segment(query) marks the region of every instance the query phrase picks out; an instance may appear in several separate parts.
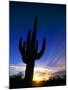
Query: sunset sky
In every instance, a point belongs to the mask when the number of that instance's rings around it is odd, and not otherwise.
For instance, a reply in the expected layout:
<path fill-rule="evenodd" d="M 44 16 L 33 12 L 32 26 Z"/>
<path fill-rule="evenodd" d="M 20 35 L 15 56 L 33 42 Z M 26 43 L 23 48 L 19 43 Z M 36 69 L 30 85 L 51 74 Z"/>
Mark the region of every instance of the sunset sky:
<path fill-rule="evenodd" d="M 66 43 L 65 45 L 66 41 L 66 7 L 65 5 L 49 4 L 28 3 L 16 2 L 10 2 L 10 58 L 9 56 L 10 64 L 10 75 L 11 75 L 15 74 L 19 72 L 23 72 L 23 73 L 25 72 L 26 64 L 22 62 L 22 60 L 18 47 L 20 35 L 21 37 L 22 35 L 23 41 L 26 40 L 29 27 L 33 32 L 34 19 L 36 15 L 37 17 L 38 15 L 38 24 L 37 35 L 37 39 L 39 44 L 38 45 L 38 50 L 39 52 L 42 46 L 42 41 L 44 37 L 46 40 L 46 47 L 45 51 L 43 55 L 39 60 L 35 60 L 35 62 L 34 75 L 38 75 L 39 76 L 38 74 L 43 75 L 48 78 L 49 76 L 53 74 L 53 76 L 56 72 L 60 75 L 59 71 L 60 72 L 64 72 L 65 70 L 65 51 Z M 48 75 L 48 77 L 46 76 L 44 75 Z"/>

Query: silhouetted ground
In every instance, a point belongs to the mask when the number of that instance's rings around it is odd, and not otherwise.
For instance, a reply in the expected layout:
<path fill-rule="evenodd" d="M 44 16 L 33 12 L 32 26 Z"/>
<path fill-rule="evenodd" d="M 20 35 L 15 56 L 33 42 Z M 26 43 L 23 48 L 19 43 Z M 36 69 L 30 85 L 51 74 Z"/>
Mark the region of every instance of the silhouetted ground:
<path fill-rule="evenodd" d="M 50 79 L 47 81 L 39 81 L 41 82 L 33 81 L 34 82 L 27 81 L 23 79 L 22 80 L 20 76 L 12 76 L 14 77 L 10 77 L 10 88 L 9 86 L 10 89 L 17 88 L 23 88 L 36 87 L 40 87 L 53 86 L 61 86 L 66 85 L 66 77 L 65 76 L 62 78 L 59 77 Z"/>

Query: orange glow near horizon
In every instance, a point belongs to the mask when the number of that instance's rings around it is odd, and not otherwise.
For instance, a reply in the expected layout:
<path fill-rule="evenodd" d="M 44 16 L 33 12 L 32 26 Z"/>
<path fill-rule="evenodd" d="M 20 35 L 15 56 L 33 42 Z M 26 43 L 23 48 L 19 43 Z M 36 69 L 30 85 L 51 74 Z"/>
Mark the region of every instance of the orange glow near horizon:
<path fill-rule="evenodd" d="M 49 80 L 50 75 L 51 74 L 47 72 L 50 70 L 38 67 L 34 69 L 34 72 L 33 81 L 40 82 L 41 81 L 45 81 Z"/>
<path fill-rule="evenodd" d="M 38 75 L 34 75 L 33 80 L 34 81 L 38 81 L 38 82 L 43 80 L 42 77 L 36 76 Z"/>
<path fill-rule="evenodd" d="M 46 74 L 42 75 L 41 71 L 40 73 L 38 73 L 34 74 L 33 79 L 33 81 L 38 81 L 36 82 L 45 81 L 49 80 L 49 75 L 44 75 Z M 40 75 L 39 76 L 39 74 L 40 74 Z"/>

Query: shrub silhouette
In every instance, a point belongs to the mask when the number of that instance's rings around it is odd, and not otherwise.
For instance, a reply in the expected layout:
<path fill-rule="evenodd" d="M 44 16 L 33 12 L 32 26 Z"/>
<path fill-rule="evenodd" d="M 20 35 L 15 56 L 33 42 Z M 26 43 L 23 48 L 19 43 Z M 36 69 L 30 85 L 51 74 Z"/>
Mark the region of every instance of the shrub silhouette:
<path fill-rule="evenodd" d="M 43 54 L 45 49 L 45 39 L 44 37 L 42 47 L 39 53 L 38 50 L 38 40 L 36 40 L 37 24 L 38 18 L 39 17 L 35 16 L 34 26 L 32 34 L 32 38 L 30 35 L 31 35 L 31 30 L 30 29 L 28 30 L 27 41 L 24 41 L 23 43 L 23 47 L 22 44 L 22 37 L 20 37 L 19 44 L 19 50 L 21 54 L 23 62 L 26 64 L 26 69 L 25 76 L 25 80 L 30 81 L 32 81 L 33 77 L 33 73 L 35 62 L 35 60 L 39 59 L 39 57 L 40 59 Z"/>

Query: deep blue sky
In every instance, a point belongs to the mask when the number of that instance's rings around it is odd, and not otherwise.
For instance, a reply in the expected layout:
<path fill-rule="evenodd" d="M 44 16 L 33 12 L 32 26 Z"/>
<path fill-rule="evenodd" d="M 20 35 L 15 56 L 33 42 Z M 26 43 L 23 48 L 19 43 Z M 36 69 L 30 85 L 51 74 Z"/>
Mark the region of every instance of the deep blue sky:
<path fill-rule="evenodd" d="M 66 6 L 64 5 L 60 5 L 54 4 L 56 5 L 50 4 L 45 4 L 31 3 L 15 2 L 10 2 L 10 64 L 16 64 L 23 63 L 21 57 L 20 53 L 19 52 L 18 45 L 20 36 L 22 36 L 23 40 L 26 40 L 29 27 L 32 31 L 33 27 L 34 21 L 35 16 L 38 16 L 38 23 L 37 38 L 39 47 L 38 52 L 42 46 L 40 45 L 42 45 L 42 41 L 45 36 L 46 40 L 46 47 L 45 52 L 41 58 L 39 59 L 41 60 L 36 61 L 37 66 L 38 65 L 41 65 L 45 67 L 46 66 L 50 67 L 60 65 L 58 66 L 62 65 L 60 64 L 65 65 L 65 41 L 66 35 L 65 37 L 66 31 Z"/>

